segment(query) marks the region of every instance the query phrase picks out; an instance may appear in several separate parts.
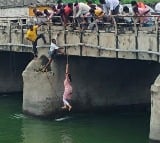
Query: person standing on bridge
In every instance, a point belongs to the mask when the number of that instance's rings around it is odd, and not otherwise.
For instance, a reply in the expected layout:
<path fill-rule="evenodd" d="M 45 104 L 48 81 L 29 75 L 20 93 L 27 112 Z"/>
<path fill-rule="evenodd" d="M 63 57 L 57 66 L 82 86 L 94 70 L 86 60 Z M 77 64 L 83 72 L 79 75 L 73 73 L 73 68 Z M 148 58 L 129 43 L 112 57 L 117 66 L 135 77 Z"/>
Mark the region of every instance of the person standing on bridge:
<path fill-rule="evenodd" d="M 71 84 L 72 80 L 71 75 L 69 72 L 69 64 L 66 64 L 66 70 L 64 84 L 64 88 L 63 99 L 64 107 L 63 105 L 62 109 L 67 109 L 68 108 L 69 112 L 72 108 L 72 107 L 69 102 L 71 100 L 72 94 L 72 88 Z"/>
<path fill-rule="evenodd" d="M 43 34 L 41 34 L 37 35 L 37 29 L 42 25 L 29 25 L 29 29 L 27 31 L 26 35 L 26 39 L 32 42 L 33 48 L 34 57 L 37 58 L 38 56 L 37 47 L 37 43 L 38 39 L 42 38 L 44 43 L 45 44 L 46 44 L 46 40 Z"/>

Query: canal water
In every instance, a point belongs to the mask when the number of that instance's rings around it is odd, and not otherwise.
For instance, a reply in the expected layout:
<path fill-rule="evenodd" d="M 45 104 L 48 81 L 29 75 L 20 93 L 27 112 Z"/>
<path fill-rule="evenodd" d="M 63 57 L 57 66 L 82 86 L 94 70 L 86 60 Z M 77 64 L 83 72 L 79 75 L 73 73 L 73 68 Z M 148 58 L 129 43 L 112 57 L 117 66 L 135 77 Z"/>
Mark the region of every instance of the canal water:
<path fill-rule="evenodd" d="M 12 96 L 4 95 L 0 97 L 0 143 L 148 143 L 149 125 L 150 112 L 146 110 L 125 110 L 101 113 L 88 113 L 70 114 L 65 116 L 65 120 L 60 119 L 56 119 L 44 120 L 31 117 L 23 115 L 22 110 L 22 96 Z"/>

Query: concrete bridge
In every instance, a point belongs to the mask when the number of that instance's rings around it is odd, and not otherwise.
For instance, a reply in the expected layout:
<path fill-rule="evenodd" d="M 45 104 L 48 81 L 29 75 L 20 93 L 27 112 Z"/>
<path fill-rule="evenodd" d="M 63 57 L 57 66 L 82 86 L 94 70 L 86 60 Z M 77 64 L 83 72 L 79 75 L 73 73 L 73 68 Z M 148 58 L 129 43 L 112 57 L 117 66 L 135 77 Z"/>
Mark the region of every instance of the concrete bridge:
<path fill-rule="evenodd" d="M 150 138 L 152 142 L 156 141 L 160 141 L 160 127 L 159 123 L 160 115 L 160 94 L 159 72 L 160 72 L 159 60 L 160 52 L 159 54 L 160 41 L 158 27 L 152 27 L 152 29 L 143 29 L 138 31 L 135 26 L 134 32 L 127 30 L 125 34 L 118 31 L 118 28 L 114 27 L 113 31 L 109 32 L 105 30 L 79 32 L 78 30 L 63 30 L 63 26 L 42 26 L 39 32 L 43 32 L 49 41 L 60 32 L 59 36 L 57 38 L 58 44 L 60 47 L 64 47 L 64 50 L 69 57 L 70 71 L 73 77 L 73 111 L 87 111 L 99 109 L 105 109 L 127 105 L 132 105 L 136 106 L 144 104 L 148 104 L 152 103 L 151 110 L 151 119 Z M 8 23 L 8 25 L 2 26 L 0 32 L 0 53 L 1 57 L 0 64 L 2 68 L 0 76 L 0 92 L 12 92 L 23 91 L 23 111 L 28 114 L 44 117 L 58 114 L 62 112 L 60 108 L 62 104 L 63 84 L 65 69 L 66 59 L 66 55 L 58 56 L 55 62 L 51 66 L 49 71 L 44 73 L 44 72 L 39 71 L 41 65 L 45 64 L 49 45 L 44 45 L 39 41 L 38 49 L 40 58 L 36 60 L 32 60 L 32 47 L 28 41 L 24 37 L 26 30 L 22 25 L 17 28 L 14 24 Z M 23 83 L 22 80 L 21 73 L 23 76 Z"/>
<path fill-rule="evenodd" d="M 157 16 L 153 16 L 155 20 L 155 24 L 151 27 L 143 27 L 137 28 L 136 23 L 133 23 L 133 27 L 130 31 L 125 28 L 124 23 L 116 23 L 113 16 L 114 24 L 109 23 L 105 23 L 105 25 L 101 31 L 96 23 L 96 30 L 92 31 L 93 30 L 86 30 L 82 32 L 78 30 L 73 30 L 69 29 L 65 31 L 63 26 L 53 26 L 50 22 L 46 25 L 41 26 L 39 32 L 44 33 L 47 38 L 50 44 L 51 38 L 56 37 L 56 34 L 60 32 L 60 36 L 58 38 L 58 45 L 61 47 L 65 47 L 65 51 L 68 50 L 68 54 L 71 55 L 94 57 L 120 58 L 127 59 L 131 59 L 148 60 L 155 61 L 159 62 L 159 49 L 160 47 L 159 24 L 157 20 Z M 26 32 L 27 21 L 32 21 L 33 17 L 0 17 L 0 29 L 1 37 L 0 35 L 1 40 L 0 42 L 1 50 L 7 51 L 24 52 L 32 52 L 32 48 L 31 43 L 26 40 L 24 36 Z M 49 45 L 44 45 L 39 41 L 39 50 L 40 54 L 44 52 Z M 109 28 L 111 30 L 108 32 Z M 25 20 L 25 23 L 22 21 Z"/>

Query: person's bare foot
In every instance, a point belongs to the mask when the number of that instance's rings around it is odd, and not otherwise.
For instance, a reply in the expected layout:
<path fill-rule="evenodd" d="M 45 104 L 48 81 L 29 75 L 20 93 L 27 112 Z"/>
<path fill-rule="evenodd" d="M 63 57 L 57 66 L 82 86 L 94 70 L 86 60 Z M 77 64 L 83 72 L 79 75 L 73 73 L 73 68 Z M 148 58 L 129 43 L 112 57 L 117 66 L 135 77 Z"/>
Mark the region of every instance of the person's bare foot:
<path fill-rule="evenodd" d="M 73 106 L 69 106 L 69 109 L 67 110 L 71 111 L 72 107 Z"/>
<path fill-rule="evenodd" d="M 42 72 L 47 72 L 47 69 L 45 67 L 43 70 L 42 68 Z"/>
<path fill-rule="evenodd" d="M 65 109 L 68 107 L 64 106 L 60 108 Z"/>

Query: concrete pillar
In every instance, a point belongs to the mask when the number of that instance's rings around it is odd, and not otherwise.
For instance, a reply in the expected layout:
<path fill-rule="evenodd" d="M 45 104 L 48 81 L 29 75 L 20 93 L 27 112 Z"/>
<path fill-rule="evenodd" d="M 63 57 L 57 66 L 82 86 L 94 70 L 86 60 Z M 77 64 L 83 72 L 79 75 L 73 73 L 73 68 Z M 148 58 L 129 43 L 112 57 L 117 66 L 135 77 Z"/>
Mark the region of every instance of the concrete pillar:
<path fill-rule="evenodd" d="M 31 115 L 44 117 L 48 116 L 55 115 L 57 109 L 60 109 L 59 97 L 57 95 L 55 89 L 56 85 L 55 87 L 56 82 L 55 84 L 54 80 L 54 74 L 52 71 L 44 72 L 43 72 L 39 69 L 47 62 L 46 57 L 41 58 L 43 59 L 32 60 L 28 65 L 24 71 L 22 75 L 23 77 L 23 84 L 24 82 L 23 91 L 23 112 Z"/>
<path fill-rule="evenodd" d="M 152 86 L 151 87 L 151 113 L 150 128 L 150 133 L 149 137 L 150 139 L 150 143 L 160 143 L 160 75 L 159 75 Z"/>

